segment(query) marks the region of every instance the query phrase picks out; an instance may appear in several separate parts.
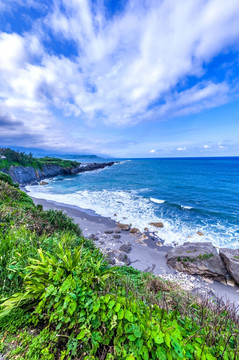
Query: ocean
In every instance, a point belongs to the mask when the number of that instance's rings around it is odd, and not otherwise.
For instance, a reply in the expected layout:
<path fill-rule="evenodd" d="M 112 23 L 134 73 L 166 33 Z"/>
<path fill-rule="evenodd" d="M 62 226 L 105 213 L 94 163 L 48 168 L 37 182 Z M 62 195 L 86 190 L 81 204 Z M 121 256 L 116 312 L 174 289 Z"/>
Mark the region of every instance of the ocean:
<path fill-rule="evenodd" d="M 215 246 L 222 247 L 239 248 L 239 157 L 224 157 L 222 158 L 177 158 L 145 159 L 121 159 L 114 166 L 103 169 L 79 174 L 75 176 L 57 177 L 50 181 L 49 185 L 43 186 L 27 186 L 30 195 L 36 197 L 76 206 L 85 209 L 91 209 L 96 213 L 133 226 L 139 228 L 142 232 L 146 226 L 151 230 L 157 230 L 148 223 L 162 221 L 165 227 L 158 229 L 158 236 L 167 244 L 180 244 L 186 241 L 211 241 Z M 204 233 L 203 237 L 198 235 L 197 231 Z M 86 158 L 83 162 L 90 162 Z"/>

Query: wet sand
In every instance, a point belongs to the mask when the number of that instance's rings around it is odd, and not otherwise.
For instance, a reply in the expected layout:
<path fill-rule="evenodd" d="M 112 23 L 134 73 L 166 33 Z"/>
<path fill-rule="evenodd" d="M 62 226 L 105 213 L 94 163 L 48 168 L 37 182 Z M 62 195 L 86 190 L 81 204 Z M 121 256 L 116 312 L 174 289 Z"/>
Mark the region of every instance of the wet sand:
<path fill-rule="evenodd" d="M 151 272 L 155 275 L 159 275 L 167 279 L 174 280 L 176 284 L 180 284 L 184 289 L 192 291 L 193 293 L 206 294 L 211 297 L 216 296 L 223 299 L 224 303 L 231 302 L 239 307 L 239 286 L 235 286 L 225 285 L 216 281 L 209 283 L 210 280 L 206 279 L 205 280 L 198 276 L 191 276 L 184 273 L 180 273 L 168 267 L 166 261 L 166 255 L 170 247 L 162 245 L 158 247 L 156 239 L 151 239 L 145 240 L 139 235 L 132 234 L 128 231 L 120 231 L 118 234 L 117 224 L 114 220 L 98 215 L 94 211 L 82 209 L 78 207 L 32 197 L 35 204 L 41 204 L 44 210 L 52 209 L 61 210 L 74 220 L 80 227 L 84 236 L 89 238 L 92 234 L 96 237 L 95 244 L 104 254 L 110 253 L 116 256 L 123 252 L 119 250 L 122 245 L 131 245 L 131 249 L 127 255 L 131 266 L 136 269 L 146 272 Z M 127 218 L 125 222 L 127 225 Z"/>

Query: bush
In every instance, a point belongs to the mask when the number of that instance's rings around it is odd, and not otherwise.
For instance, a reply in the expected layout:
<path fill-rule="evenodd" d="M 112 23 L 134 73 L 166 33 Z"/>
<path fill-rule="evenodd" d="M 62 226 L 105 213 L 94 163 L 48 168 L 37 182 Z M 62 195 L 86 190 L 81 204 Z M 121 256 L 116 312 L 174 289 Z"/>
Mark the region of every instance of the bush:
<path fill-rule="evenodd" d="M 0 171 L 0 181 L 2 181 L 9 184 L 9 185 L 13 186 L 17 188 L 19 187 L 19 184 L 13 182 L 11 176 L 7 174 Z"/>

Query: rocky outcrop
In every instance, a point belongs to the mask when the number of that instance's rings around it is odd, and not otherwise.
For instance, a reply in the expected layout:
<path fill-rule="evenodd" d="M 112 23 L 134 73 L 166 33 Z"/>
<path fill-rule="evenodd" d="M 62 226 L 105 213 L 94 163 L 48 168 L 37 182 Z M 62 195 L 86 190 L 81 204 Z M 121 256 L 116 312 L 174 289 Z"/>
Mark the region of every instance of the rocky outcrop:
<path fill-rule="evenodd" d="M 239 284 L 239 249 L 231 249 L 223 248 L 221 249 L 220 249 L 219 253 L 227 269 L 227 270 L 233 279 Z"/>
<path fill-rule="evenodd" d="M 216 248 L 209 242 L 198 243 L 194 243 L 186 242 L 184 244 L 171 249 L 167 255 L 167 264 L 171 267 L 179 271 L 186 272 L 193 275 L 199 275 L 208 276 L 219 280 L 224 278 L 226 274 L 226 270 L 221 258 L 217 252 Z"/>
<path fill-rule="evenodd" d="M 74 175 L 82 172 L 91 171 L 104 168 L 110 166 L 114 165 L 114 162 L 107 163 L 95 163 L 84 165 L 84 166 L 80 164 L 72 167 L 67 167 L 65 168 L 59 165 L 51 164 L 43 165 L 42 169 L 34 169 L 33 167 L 11 166 L 9 170 L 3 169 L 1 171 L 6 173 L 11 176 L 13 181 L 19 183 L 20 185 L 35 184 L 43 179 L 57 176 L 62 175 L 62 176 L 67 175 Z"/>
<path fill-rule="evenodd" d="M 151 222 L 149 225 L 159 228 L 163 228 L 164 226 L 162 222 Z"/>

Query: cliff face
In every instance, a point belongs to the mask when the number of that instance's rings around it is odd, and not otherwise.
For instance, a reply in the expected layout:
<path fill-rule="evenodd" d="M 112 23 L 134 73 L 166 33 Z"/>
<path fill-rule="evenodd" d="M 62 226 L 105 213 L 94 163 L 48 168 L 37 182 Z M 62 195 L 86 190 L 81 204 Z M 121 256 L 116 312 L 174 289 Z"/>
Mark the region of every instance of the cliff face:
<path fill-rule="evenodd" d="M 62 175 L 74 175 L 81 172 L 90 171 L 107 167 L 108 166 L 113 166 L 114 162 L 108 163 L 99 163 L 101 164 L 94 163 L 83 166 L 81 164 L 71 167 L 64 168 L 59 165 L 51 164 L 44 165 L 42 169 L 34 169 L 33 167 L 11 166 L 10 170 L 2 169 L 1 171 L 6 173 L 11 176 L 13 181 L 18 183 L 21 185 L 33 184 L 38 182 L 43 179 L 57 176 Z"/>

